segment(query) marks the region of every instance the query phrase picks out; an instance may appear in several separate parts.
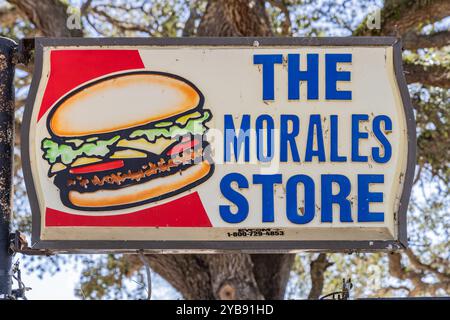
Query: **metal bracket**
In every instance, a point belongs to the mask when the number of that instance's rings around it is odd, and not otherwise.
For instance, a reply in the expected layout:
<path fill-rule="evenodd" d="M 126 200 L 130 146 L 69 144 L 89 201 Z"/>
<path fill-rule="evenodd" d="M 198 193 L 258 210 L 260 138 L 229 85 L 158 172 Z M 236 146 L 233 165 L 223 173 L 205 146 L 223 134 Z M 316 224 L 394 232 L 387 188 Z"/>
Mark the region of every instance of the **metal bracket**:
<path fill-rule="evenodd" d="M 21 299 L 23 300 L 27 300 L 27 298 L 25 294 L 26 292 L 31 290 L 32 288 L 25 285 L 21 277 L 20 262 L 18 259 L 14 264 L 11 270 L 11 277 L 16 281 L 18 285 L 18 289 L 13 289 L 11 290 L 11 294 L 1 295 L 0 296 L 0 300 L 17 300 Z"/>
<path fill-rule="evenodd" d="M 344 277 L 342 285 L 342 290 L 340 291 L 333 292 L 324 296 L 320 297 L 320 300 L 348 300 L 350 296 L 350 291 L 353 287 L 350 277 L 347 281 Z"/>
<path fill-rule="evenodd" d="M 50 256 L 54 254 L 49 250 L 45 249 L 35 249 L 28 246 L 28 242 L 27 241 L 26 236 L 19 231 L 10 234 L 10 240 L 9 251 L 12 256 L 16 253 L 20 253 L 25 255 L 40 256 Z"/>
<path fill-rule="evenodd" d="M 16 289 L 12 290 L 12 295 L 14 298 L 14 300 L 23 299 L 23 300 L 27 300 L 26 296 L 25 295 L 26 291 L 28 291 L 32 289 L 32 288 L 26 286 L 23 282 L 21 276 L 20 264 L 19 260 L 17 260 L 13 267 L 13 278 L 17 281 L 18 285 L 18 289 Z"/>
<path fill-rule="evenodd" d="M 150 267 L 147 259 L 144 254 L 144 252 L 145 251 L 141 250 L 139 251 L 138 251 L 140 258 L 144 265 L 146 271 L 147 281 L 147 300 L 151 300 L 152 289 L 151 274 Z"/>

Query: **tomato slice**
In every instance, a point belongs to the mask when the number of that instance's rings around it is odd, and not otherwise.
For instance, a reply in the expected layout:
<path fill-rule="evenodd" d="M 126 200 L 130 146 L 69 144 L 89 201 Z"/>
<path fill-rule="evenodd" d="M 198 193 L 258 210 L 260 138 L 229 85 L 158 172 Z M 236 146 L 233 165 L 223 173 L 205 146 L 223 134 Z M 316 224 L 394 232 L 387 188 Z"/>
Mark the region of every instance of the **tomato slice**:
<path fill-rule="evenodd" d="M 187 142 L 183 142 L 184 140 L 183 138 L 182 142 L 176 145 L 171 149 L 167 152 L 167 155 L 179 154 L 180 153 L 187 149 L 193 148 L 195 146 L 200 143 L 200 141 L 196 139 L 190 140 L 185 141 Z"/>
<path fill-rule="evenodd" d="M 124 161 L 122 160 L 116 160 L 114 161 L 106 162 L 95 164 L 84 166 L 77 168 L 72 168 L 68 171 L 73 174 L 82 174 L 95 172 L 106 171 L 108 170 L 120 168 L 124 166 Z"/>

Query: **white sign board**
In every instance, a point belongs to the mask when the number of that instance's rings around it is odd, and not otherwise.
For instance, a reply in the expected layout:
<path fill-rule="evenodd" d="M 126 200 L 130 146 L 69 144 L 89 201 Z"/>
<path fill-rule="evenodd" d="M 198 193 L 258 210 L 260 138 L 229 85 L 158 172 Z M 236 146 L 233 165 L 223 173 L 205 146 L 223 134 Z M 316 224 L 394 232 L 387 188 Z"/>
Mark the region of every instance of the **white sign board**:
<path fill-rule="evenodd" d="M 108 249 L 207 250 L 286 251 L 304 249 L 332 250 L 351 249 L 396 249 L 406 245 L 406 213 L 415 161 L 415 128 L 406 85 L 402 74 L 400 45 L 396 38 L 238 39 L 36 39 L 36 69 L 26 110 L 22 149 L 27 187 L 33 210 L 33 241 L 37 247 L 53 249 Z"/>

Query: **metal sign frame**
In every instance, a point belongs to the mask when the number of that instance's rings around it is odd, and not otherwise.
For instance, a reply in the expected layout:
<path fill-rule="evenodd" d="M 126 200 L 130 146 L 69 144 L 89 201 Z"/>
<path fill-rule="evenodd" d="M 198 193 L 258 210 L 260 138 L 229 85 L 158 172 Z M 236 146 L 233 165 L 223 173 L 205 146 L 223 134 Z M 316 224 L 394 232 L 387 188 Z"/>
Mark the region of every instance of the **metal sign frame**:
<path fill-rule="evenodd" d="M 257 37 L 235 38 L 206 38 L 35 38 L 35 67 L 32 84 L 26 104 L 21 135 L 21 141 L 22 163 L 26 186 L 32 211 L 32 248 L 39 249 L 48 249 L 53 252 L 65 253 L 100 252 L 133 252 L 141 250 L 163 253 L 192 252 L 214 252 L 233 251 L 258 253 L 308 251 L 349 251 L 360 250 L 367 251 L 384 250 L 389 251 L 402 249 L 407 247 L 407 211 L 415 169 L 416 157 L 416 130 L 414 116 L 402 66 L 402 45 L 400 39 L 393 37 L 295 38 L 263 38 Z M 408 142 L 407 164 L 398 213 L 396 217 L 398 240 L 394 241 L 302 241 L 282 240 L 272 241 L 268 240 L 258 241 L 151 241 L 57 240 L 40 240 L 41 215 L 31 170 L 29 148 L 29 133 L 33 104 L 36 96 L 41 75 L 43 58 L 43 48 L 50 46 L 74 46 L 72 45 L 87 46 L 198 46 L 242 46 L 254 47 L 293 46 L 297 47 L 306 46 L 367 46 L 371 47 L 386 46 L 393 47 L 393 57 L 395 77 L 398 84 L 406 121 Z"/>

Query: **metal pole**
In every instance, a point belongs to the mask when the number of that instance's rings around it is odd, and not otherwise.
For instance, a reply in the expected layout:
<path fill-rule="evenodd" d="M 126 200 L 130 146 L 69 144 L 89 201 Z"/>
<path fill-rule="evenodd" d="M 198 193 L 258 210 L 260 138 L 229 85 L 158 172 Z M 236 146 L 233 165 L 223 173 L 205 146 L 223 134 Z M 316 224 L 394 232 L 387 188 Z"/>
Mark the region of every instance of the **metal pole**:
<path fill-rule="evenodd" d="M 0 37 L 0 299 L 10 299 L 12 290 L 12 276 L 11 272 L 12 262 L 12 254 L 9 248 L 10 244 L 10 240 L 12 213 L 12 174 L 13 158 L 14 154 L 13 150 L 14 144 L 14 111 L 15 107 L 14 98 L 14 64 L 13 59 L 16 48 L 16 43 L 10 39 L 6 38 Z"/>

